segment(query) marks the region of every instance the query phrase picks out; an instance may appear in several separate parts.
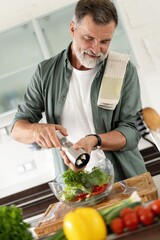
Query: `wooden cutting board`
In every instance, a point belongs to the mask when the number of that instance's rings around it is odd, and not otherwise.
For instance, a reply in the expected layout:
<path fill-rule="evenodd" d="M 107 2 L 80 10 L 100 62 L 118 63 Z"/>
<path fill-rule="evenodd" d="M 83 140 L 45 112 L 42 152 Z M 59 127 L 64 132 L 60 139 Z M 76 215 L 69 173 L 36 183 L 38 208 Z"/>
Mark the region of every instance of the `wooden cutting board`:
<path fill-rule="evenodd" d="M 73 210 L 76 207 L 70 207 L 66 205 L 59 202 L 56 203 L 52 204 L 51 204 L 47 209 L 42 218 L 42 220 L 34 230 L 37 236 L 39 237 L 43 237 L 51 234 L 55 232 L 61 228 L 62 227 L 63 219 L 64 215 L 68 212 Z M 152 178 L 149 172 L 142 174 L 125 180 L 129 186 L 134 186 L 139 187 L 137 191 L 139 195 L 142 199 L 142 202 L 145 203 L 149 201 L 151 201 L 158 198 L 157 190 Z M 129 195 L 127 195 L 123 194 L 123 190 L 118 182 L 113 184 L 113 187 L 109 195 L 101 202 L 93 206 L 97 209 L 101 209 L 119 202 L 129 197 Z"/>

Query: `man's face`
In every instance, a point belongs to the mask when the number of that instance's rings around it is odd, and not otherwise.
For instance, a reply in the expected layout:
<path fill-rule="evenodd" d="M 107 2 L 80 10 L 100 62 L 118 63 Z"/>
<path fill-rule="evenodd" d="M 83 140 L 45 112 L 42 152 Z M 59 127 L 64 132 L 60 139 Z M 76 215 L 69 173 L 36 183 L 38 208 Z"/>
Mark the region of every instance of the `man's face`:
<path fill-rule="evenodd" d="M 96 25 L 93 21 L 91 16 L 86 16 L 81 22 L 76 25 L 75 25 L 73 21 L 70 26 L 70 29 L 73 40 L 72 51 L 72 64 L 75 68 L 80 69 L 82 65 L 86 68 L 94 68 L 97 64 L 105 59 L 107 55 L 109 46 L 115 29 L 115 22 L 113 21 L 108 24 L 104 25 Z"/>

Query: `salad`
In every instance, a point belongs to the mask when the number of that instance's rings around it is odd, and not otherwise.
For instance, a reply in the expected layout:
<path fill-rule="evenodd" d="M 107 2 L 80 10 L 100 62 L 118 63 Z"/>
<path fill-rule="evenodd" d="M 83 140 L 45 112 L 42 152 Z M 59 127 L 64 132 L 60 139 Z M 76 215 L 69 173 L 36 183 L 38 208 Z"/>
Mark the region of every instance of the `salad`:
<path fill-rule="evenodd" d="M 80 172 L 74 172 L 73 170 L 69 169 L 63 174 L 64 184 L 65 182 L 65 187 L 62 193 L 61 199 L 62 199 L 69 202 L 76 201 L 80 201 L 85 200 L 90 197 L 104 192 L 108 187 L 110 180 L 111 176 L 106 172 L 104 172 L 98 167 L 94 167 L 91 172 L 84 170 Z"/>

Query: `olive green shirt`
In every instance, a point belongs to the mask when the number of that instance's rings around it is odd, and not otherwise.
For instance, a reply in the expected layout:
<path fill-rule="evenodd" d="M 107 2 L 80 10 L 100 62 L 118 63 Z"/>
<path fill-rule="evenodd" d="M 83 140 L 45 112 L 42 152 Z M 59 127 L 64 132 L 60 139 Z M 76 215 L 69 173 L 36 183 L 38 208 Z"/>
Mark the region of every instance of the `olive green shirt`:
<path fill-rule="evenodd" d="M 146 171 L 144 161 L 137 147 L 140 137 L 135 125 L 136 113 L 141 107 L 140 93 L 139 80 L 135 66 L 130 61 L 127 65 L 126 71 L 121 91 L 121 96 L 115 110 L 111 110 L 103 109 L 97 106 L 98 95 L 107 59 L 99 64 L 99 68 L 91 87 L 91 102 L 93 118 L 96 133 L 98 134 L 116 130 L 122 133 L 126 139 L 126 146 L 120 151 L 104 151 L 107 158 L 110 159 L 113 164 L 115 173 L 115 181 L 122 179 L 131 177 L 142 173 Z M 57 55 L 40 63 L 37 68 L 30 82 L 29 83 L 22 103 L 19 104 L 18 107 L 13 124 L 20 119 L 25 119 L 33 123 L 40 121 L 44 112 L 45 112 L 47 122 L 50 123 L 61 124 L 61 114 L 67 94 L 72 73 L 72 67 L 68 59 L 68 57 L 70 46 L 68 48 Z"/>

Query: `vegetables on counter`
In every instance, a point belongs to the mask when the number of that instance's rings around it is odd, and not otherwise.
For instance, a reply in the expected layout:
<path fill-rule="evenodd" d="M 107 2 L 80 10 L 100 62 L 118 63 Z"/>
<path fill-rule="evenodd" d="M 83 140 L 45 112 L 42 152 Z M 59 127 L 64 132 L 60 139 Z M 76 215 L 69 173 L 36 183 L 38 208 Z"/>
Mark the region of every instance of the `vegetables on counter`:
<path fill-rule="evenodd" d="M 113 206 L 99 210 L 99 211 L 102 215 L 105 220 L 105 221 L 109 226 L 111 222 L 114 218 L 115 218 L 119 216 L 122 209 L 126 207 L 128 207 L 132 208 L 136 206 L 141 204 L 141 199 L 136 191 L 132 193 L 130 197 L 124 200 L 119 203 L 113 205 Z"/>
<path fill-rule="evenodd" d="M 33 240 L 33 238 L 31 233 L 29 230 L 30 225 L 26 223 L 23 221 L 22 210 L 19 208 L 13 205 L 11 206 L 1 206 L 0 209 L 0 239 L 7 240 Z"/>
<path fill-rule="evenodd" d="M 78 172 L 72 171 L 74 170 L 68 169 L 63 175 L 63 177 L 65 185 L 66 185 L 61 197 L 64 200 L 69 202 L 74 201 L 78 201 L 84 200 L 89 197 L 99 194 L 103 192 L 107 189 L 109 181 L 110 181 L 110 177 L 108 173 L 104 172 L 98 167 L 94 167 L 91 172 L 89 172 L 85 170 Z"/>
<path fill-rule="evenodd" d="M 55 233 L 53 239 L 54 240 L 65 240 L 67 237 L 67 240 L 85 240 L 85 239 L 89 240 L 88 235 L 85 236 L 88 238 L 84 238 L 84 232 L 90 234 L 93 230 L 94 227 L 97 232 L 96 227 L 96 223 L 99 229 L 100 227 L 102 237 L 104 233 L 104 231 L 107 237 L 108 231 L 108 230 L 113 219 L 120 215 L 121 210 L 126 207 L 130 206 L 131 207 L 137 206 L 141 203 L 141 199 L 138 194 L 137 192 L 133 192 L 131 196 L 117 204 L 115 204 L 109 207 L 99 210 L 97 210 L 92 207 L 85 207 L 81 208 L 81 207 L 75 209 L 77 210 L 73 211 L 72 211 L 66 214 L 63 220 L 63 231 L 62 229 Z M 92 240 L 97 239 L 95 240 L 99 240 L 102 238 L 91 238 Z M 78 234 L 79 238 L 74 236 Z M 123 224 L 123 222 L 122 222 L 118 224 Z M 93 234 L 96 236 L 96 232 Z M 116 233 L 122 233 L 120 232 L 122 231 L 118 232 Z M 105 227 L 105 231 L 104 230 L 104 225 Z M 120 226 L 121 228 L 124 226 Z M 73 238 L 71 237 L 73 236 L 75 237 Z M 72 234 L 69 233 L 72 232 Z"/>
<path fill-rule="evenodd" d="M 49 238 L 48 240 L 91 240 L 102 240 L 106 239 L 108 234 L 112 233 L 117 234 L 121 234 L 128 231 L 133 231 L 144 226 L 148 226 L 152 224 L 157 221 L 160 221 L 160 199 L 155 200 L 150 203 L 146 205 L 142 205 L 141 199 L 137 192 L 133 192 L 130 197 L 118 203 L 100 210 L 95 209 L 91 207 L 76 208 L 76 209 L 66 214 L 63 221 L 63 228 L 54 234 L 53 238 Z"/>
<path fill-rule="evenodd" d="M 107 234 L 107 230 L 105 222 L 103 218 L 98 212 L 97 210 L 91 207 L 84 207 L 82 208 L 78 208 L 73 211 L 66 214 L 63 221 L 63 227 L 64 233 L 68 240 L 105 240 L 105 238 Z"/>
<path fill-rule="evenodd" d="M 132 209 L 127 207 L 122 209 L 119 216 L 115 218 L 111 221 L 110 227 L 112 231 L 116 234 L 120 234 L 128 230 L 133 230 L 137 229 L 142 226 L 147 226 L 152 224 L 158 220 L 160 216 L 160 199 L 156 199 L 158 200 L 155 200 L 148 205 L 140 205 L 136 206 L 133 208 Z"/>

